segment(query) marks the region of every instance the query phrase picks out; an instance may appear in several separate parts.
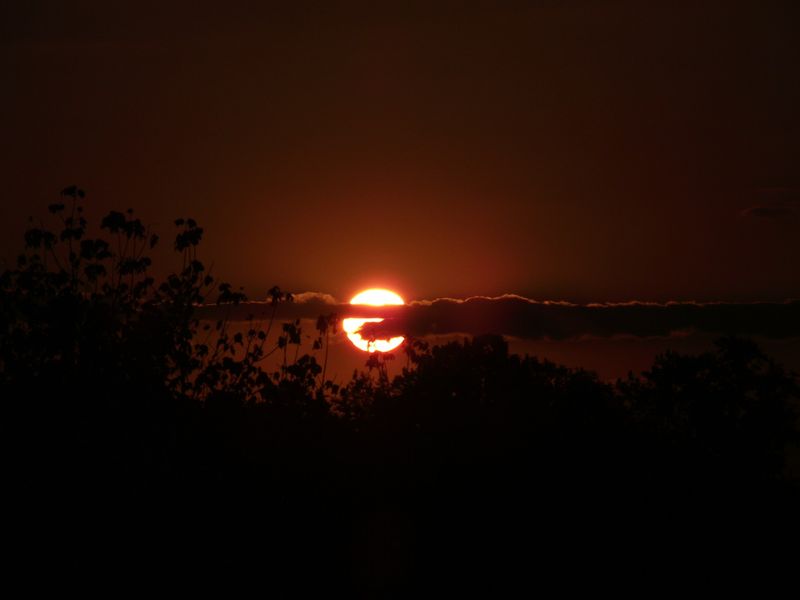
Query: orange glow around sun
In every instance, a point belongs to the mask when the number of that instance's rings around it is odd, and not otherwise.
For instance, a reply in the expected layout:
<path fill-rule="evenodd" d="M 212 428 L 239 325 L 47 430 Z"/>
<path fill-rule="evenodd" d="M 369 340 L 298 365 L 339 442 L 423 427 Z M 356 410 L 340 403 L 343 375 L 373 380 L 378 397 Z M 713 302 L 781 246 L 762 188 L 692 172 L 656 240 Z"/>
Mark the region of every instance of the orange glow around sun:
<path fill-rule="evenodd" d="M 366 323 L 377 323 L 383 321 L 383 318 L 347 318 L 342 320 L 342 327 L 350 341 L 359 349 L 369 352 L 388 352 L 395 349 L 404 341 L 404 337 L 400 336 L 387 339 L 380 339 L 372 341 L 363 338 L 357 331 Z M 374 288 L 360 292 L 349 301 L 351 305 L 383 306 L 388 305 L 403 305 L 404 301 L 399 295 L 389 290 Z"/>

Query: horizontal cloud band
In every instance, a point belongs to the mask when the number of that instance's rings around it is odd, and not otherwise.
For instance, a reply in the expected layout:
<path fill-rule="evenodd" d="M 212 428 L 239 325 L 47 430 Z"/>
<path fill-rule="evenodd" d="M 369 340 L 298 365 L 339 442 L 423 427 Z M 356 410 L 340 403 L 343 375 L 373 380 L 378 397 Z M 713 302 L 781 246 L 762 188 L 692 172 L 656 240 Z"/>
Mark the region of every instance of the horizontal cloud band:
<path fill-rule="evenodd" d="M 559 302 L 544 302 L 511 295 L 492 298 L 474 297 L 463 300 L 445 299 L 413 303 L 396 307 L 366 307 L 329 303 L 317 298 L 307 302 L 280 304 L 275 311 L 277 319 L 315 318 L 324 314 L 337 313 L 340 317 L 357 316 L 361 317 L 384 316 L 384 322 L 367 324 L 361 330 L 362 335 L 375 338 L 385 338 L 397 335 L 419 336 L 455 333 L 469 334 L 496 333 L 525 339 L 566 339 L 584 337 L 636 336 L 641 337 L 665 336 L 679 332 L 696 331 L 720 334 L 755 335 L 773 338 L 800 337 L 800 300 L 775 303 L 698 303 L 694 302 L 593 304 L 581 305 Z M 248 302 L 235 306 L 198 306 L 198 317 L 206 319 L 227 318 L 233 320 L 261 319 L 270 317 L 274 308 L 267 303 Z"/>

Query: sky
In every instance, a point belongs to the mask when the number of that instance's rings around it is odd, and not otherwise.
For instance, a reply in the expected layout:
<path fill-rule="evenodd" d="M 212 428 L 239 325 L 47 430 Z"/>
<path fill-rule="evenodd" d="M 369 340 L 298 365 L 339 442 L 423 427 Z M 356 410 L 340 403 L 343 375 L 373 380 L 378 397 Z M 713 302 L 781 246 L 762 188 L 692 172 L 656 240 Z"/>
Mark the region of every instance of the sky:
<path fill-rule="evenodd" d="M 28 215 L 42 216 L 64 186 L 75 183 L 87 190 L 90 217 L 131 207 L 166 240 L 176 217 L 192 216 L 206 229 L 200 257 L 220 276 L 259 300 L 273 284 L 294 292 L 317 291 L 345 300 L 364 287 L 391 287 L 410 301 L 515 294 L 535 300 L 581 303 L 660 302 L 778 302 L 800 297 L 800 55 L 800 5 L 794 1 L 714 2 L 553 1 L 527 2 L 119 2 L 11 0 L 0 5 L 0 174 L 5 188 L 0 225 L 0 258 L 10 260 L 18 251 Z"/>

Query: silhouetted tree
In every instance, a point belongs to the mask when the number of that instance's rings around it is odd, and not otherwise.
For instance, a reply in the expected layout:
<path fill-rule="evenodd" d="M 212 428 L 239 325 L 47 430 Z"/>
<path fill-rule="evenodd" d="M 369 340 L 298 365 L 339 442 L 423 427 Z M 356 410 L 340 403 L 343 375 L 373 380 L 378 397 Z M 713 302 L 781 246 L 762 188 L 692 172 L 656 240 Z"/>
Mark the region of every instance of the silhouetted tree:
<path fill-rule="evenodd" d="M 312 346 L 304 353 L 300 320 L 275 325 L 280 306 L 293 298 L 276 286 L 268 292 L 272 315 L 264 322 L 200 322 L 193 309 L 201 303 L 234 304 L 245 300 L 244 292 L 212 277 L 198 257 L 204 230 L 190 217 L 175 220 L 179 269 L 158 282 L 151 274 L 151 252 L 160 239 L 129 210 L 104 216 L 99 237 L 89 236 L 82 189 L 70 185 L 49 209 L 59 229 L 53 232 L 39 220 L 24 233 L 25 249 L 14 267 L 0 274 L 0 398 L 15 501 L 4 508 L 9 519 L 22 524 L 22 539 L 36 541 L 35 556 L 56 545 L 44 570 L 61 561 L 74 570 L 79 555 L 115 573 L 181 568 L 242 574 L 271 569 L 271 585 L 289 581 L 295 596 L 311 582 L 360 594 L 410 595 L 420 591 L 425 578 L 499 572 L 520 561 L 543 576 L 559 569 L 558 556 L 585 554 L 567 567 L 570 572 L 619 568 L 620 560 L 669 571 L 665 540 L 707 532 L 713 516 L 720 532 L 740 532 L 745 521 L 785 527 L 796 513 L 797 481 L 786 467 L 787 453 L 797 449 L 798 380 L 745 339 L 719 339 L 716 350 L 695 357 L 666 352 L 643 374 L 610 385 L 590 372 L 511 354 L 502 336 L 486 335 L 436 346 L 410 338 L 403 347 L 407 365 L 392 379 L 386 367 L 395 355 L 374 353 L 350 381 L 338 385 L 326 379 L 329 343 L 339 324 L 337 315 L 320 316 Z M 624 554 L 612 554 L 598 541 L 613 538 L 627 542 Z M 69 541 L 79 539 L 92 548 L 87 555 L 70 552 Z M 731 538 L 718 534 L 717 549 Z"/>

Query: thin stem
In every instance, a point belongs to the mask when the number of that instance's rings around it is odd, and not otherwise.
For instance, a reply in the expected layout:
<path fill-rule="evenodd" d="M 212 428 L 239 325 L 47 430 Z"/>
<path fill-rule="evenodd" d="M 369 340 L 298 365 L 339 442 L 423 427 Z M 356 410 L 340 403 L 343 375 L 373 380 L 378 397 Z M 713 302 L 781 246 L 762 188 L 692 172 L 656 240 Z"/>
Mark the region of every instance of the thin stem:
<path fill-rule="evenodd" d="M 329 345 L 329 327 L 326 327 L 325 332 L 325 352 L 323 364 L 323 368 L 321 378 L 321 385 L 324 386 L 326 379 L 325 380 L 328 359 Z"/>

